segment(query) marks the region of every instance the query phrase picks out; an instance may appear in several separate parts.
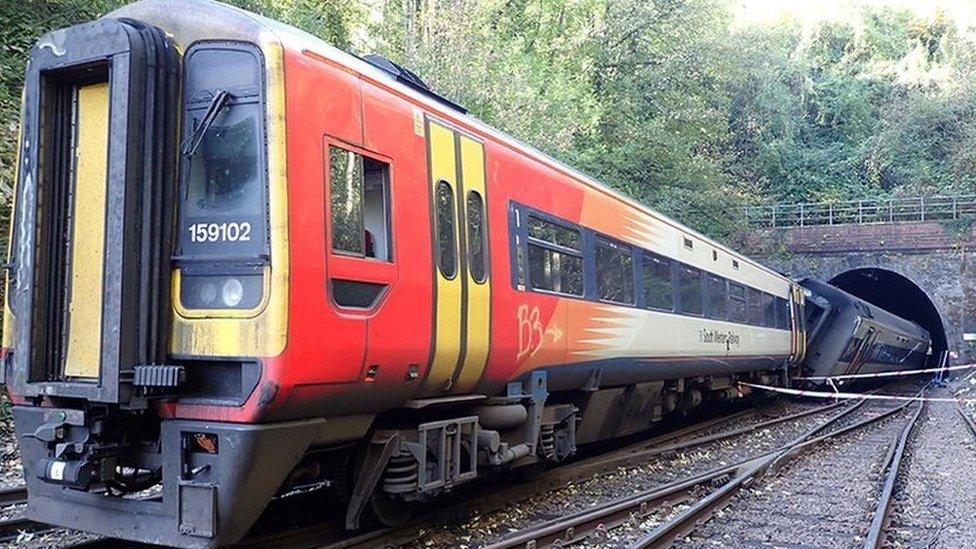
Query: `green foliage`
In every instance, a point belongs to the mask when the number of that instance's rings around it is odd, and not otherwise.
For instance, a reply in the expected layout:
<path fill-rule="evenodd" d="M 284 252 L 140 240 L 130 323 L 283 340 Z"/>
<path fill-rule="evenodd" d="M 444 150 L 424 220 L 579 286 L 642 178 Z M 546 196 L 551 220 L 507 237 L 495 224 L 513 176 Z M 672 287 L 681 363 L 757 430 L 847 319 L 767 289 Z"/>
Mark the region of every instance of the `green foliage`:
<path fill-rule="evenodd" d="M 24 2 L 6 2 L 0 5 L 0 197 L 4 202 L 0 208 L 0 225 L 5 227 L 8 221 L 10 192 L 13 186 L 15 157 L 17 144 L 18 124 L 23 76 L 29 51 L 34 42 L 44 33 L 52 29 L 66 26 L 97 17 L 118 3 L 110 0 L 28 0 Z"/>
<path fill-rule="evenodd" d="M 968 214 L 964 214 L 955 219 L 942 221 L 940 223 L 944 232 L 949 235 L 962 242 L 968 241 L 973 226 L 976 221 L 976 216 Z"/>
<path fill-rule="evenodd" d="M 839 200 L 897 195 L 976 193 L 976 30 L 961 28 L 945 12 L 922 18 L 905 9 L 856 0 L 845 19 L 812 23 L 786 19 L 761 25 L 736 22 L 737 1 L 721 0 L 232 0 L 233 4 L 297 26 L 342 48 L 361 53 L 377 51 L 414 70 L 444 95 L 467 106 L 472 114 L 658 209 L 714 236 L 723 237 L 735 231 L 739 206 L 780 201 Z M 0 190 L 11 187 L 21 78 L 29 46 L 44 31 L 99 16 L 123 0 L 31 0 L 0 5 Z"/>

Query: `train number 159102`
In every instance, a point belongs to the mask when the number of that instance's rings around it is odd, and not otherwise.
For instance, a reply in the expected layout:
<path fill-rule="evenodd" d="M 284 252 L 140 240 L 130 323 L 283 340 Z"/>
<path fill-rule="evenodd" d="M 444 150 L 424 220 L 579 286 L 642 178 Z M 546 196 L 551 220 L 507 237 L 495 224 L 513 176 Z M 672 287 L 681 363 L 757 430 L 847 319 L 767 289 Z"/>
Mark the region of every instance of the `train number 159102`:
<path fill-rule="evenodd" d="M 211 223 L 202 222 L 191 224 L 188 229 L 193 243 L 218 242 L 246 242 L 251 240 L 251 222 L 243 221 L 245 222 L 233 222 Z"/>

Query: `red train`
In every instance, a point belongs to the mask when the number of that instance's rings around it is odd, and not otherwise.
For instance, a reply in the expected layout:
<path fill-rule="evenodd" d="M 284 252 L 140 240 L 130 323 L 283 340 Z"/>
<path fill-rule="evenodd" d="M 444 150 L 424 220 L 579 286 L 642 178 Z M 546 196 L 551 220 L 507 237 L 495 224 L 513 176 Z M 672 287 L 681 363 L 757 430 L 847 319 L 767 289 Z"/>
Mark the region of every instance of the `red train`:
<path fill-rule="evenodd" d="M 662 415 L 737 396 L 737 379 L 783 384 L 805 350 L 802 290 L 788 279 L 650 210 L 465 115 L 463 109 L 431 92 L 417 76 L 379 57 L 352 57 L 294 28 L 206 0 L 143 0 L 95 21 L 44 35 L 32 50 L 26 83 L 4 340 L 3 374 L 12 398 L 30 496 L 30 518 L 119 538 L 183 546 L 217 546 L 240 540 L 271 501 L 304 486 L 329 486 L 348 500 L 347 526 L 356 527 L 364 510 L 394 522 L 409 502 L 431 498 L 490 470 L 545 466 L 573 455 L 576 445 L 645 430 Z"/>

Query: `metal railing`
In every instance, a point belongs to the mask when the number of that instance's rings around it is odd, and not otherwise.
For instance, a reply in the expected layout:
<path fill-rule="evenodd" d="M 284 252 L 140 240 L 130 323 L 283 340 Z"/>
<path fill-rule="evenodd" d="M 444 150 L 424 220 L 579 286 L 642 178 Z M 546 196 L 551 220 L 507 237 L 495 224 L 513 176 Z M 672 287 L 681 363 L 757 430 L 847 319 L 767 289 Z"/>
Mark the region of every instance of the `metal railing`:
<path fill-rule="evenodd" d="M 750 228 L 801 227 L 805 226 L 933 221 L 944 221 L 958 219 L 963 216 L 976 216 L 976 195 L 942 196 L 871 199 L 848 201 L 751 206 L 744 209 L 745 222 Z"/>

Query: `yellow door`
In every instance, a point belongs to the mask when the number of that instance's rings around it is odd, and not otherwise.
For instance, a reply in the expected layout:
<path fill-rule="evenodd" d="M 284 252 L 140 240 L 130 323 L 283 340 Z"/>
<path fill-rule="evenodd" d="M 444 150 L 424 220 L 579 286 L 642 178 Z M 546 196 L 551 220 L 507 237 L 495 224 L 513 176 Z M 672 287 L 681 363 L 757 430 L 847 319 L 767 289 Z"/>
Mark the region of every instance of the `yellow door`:
<path fill-rule="evenodd" d="M 99 83 L 78 87 L 75 113 L 76 131 L 74 144 L 73 219 L 71 226 L 70 277 L 69 281 L 67 351 L 65 356 L 64 373 L 66 377 L 83 378 L 99 378 L 102 324 L 103 281 L 109 113 L 109 83 Z"/>
<path fill-rule="evenodd" d="M 442 123 L 431 120 L 427 122 L 427 137 L 430 171 L 430 188 L 433 230 L 434 282 L 434 334 L 431 360 L 426 380 L 426 391 L 431 394 L 446 392 L 471 392 L 482 375 L 488 358 L 490 331 L 490 284 L 484 147 L 481 142 Z"/>

